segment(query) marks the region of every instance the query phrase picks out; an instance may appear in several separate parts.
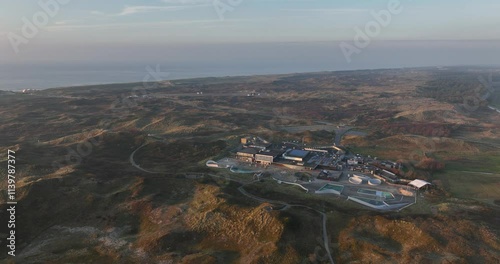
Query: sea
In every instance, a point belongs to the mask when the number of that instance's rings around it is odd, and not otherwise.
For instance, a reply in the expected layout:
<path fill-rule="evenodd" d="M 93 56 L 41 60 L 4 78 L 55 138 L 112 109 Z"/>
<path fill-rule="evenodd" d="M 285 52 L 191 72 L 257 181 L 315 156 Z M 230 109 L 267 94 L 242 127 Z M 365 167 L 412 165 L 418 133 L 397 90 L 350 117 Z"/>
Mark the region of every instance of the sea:
<path fill-rule="evenodd" d="M 80 64 L 60 64 L 0 65 L 0 90 L 18 91 L 25 89 L 42 89 L 62 87 L 80 86 L 101 84 L 122 83 L 141 82 L 145 80 L 150 81 L 156 81 L 149 74 L 150 71 L 159 72 L 158 80 L 168 80 L 210 77 L 241 76 L 245 76 L 267 74 L 277 74 L 311 72 L 335 70 L 333 68 L 320 66 L 316 67 L 291 67 L 288 65 L 266 67 L 260 66 L 250 66 L 246 65 L 242 67 L 237 65 L 214 67 L 204 67 L 196 64 L 183 66 L 160 63 L 135 63 L 125 64 L 121 63 L 111 64 Z"/>
<path fill-rule="evenodd" d="M 352 56 L 352 60 L 347 61 L 338 43 L 323 42 L 313 43 L 284 43 L 207 45 L 169 48 L 160 47 L 145 49 L 112 48 L 101 50 L 88 56 L 78 55 L 66 58 L 64 54 L 59 56 L 57 62 L 49 60 L 34 60 L 28 52 L 25 57 L 17 56 L 15 60 L 0 60 L 0 90 L 45 89 L 49 88 L 117 83 L 142 82 L 148 75 L 148 68 L 165 73 L 160 76 L 162 80 L 166 80 L 209 77 L 240 76 L 350 70 L 464 65 L 497 65 L 500 60 L 500 41 L 478 42 L 435 41 L 429 42 L 407 41 L 375 42 Z M 45 58 L 59 54 L 44 54 Z"/>

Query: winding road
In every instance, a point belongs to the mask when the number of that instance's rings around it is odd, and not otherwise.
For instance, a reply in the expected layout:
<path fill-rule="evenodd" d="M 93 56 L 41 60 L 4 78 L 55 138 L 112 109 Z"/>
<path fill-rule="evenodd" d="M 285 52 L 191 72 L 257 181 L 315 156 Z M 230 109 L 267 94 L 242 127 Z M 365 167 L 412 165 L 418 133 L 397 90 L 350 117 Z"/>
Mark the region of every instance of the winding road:
<path fill-rule="evenodd" d="M 157 174 L 161 172 L 155 172 L 147 170 L 142 168 L 135 162 L 134 157 L 135 153 L 140 149 L 147 145 L 147 143 L 145 143 L 132 152 L 129 158 L 131 165 L 140 170 L 144 172 L 152 174 Z"/>
<path fill-rule="evenodd" d="M 281 211 L 288 209 L 292 207 L 298 207 L 308 209 L 316 212 L 320 214 L 322 218 L 322 226 L 323 246 L 325 249 L 331 264 L 335 264 L 331 254 L 326 226 L 327 222 L 327 216 L 325 213 L 308 206 L 304 205 L 296 204 L 289 204 L 285 202 L 281 201 L 277 201 L 271 200 L 256 196 L 247 192 L 244 188 L 244 186 L 257 182 L 257 181 L 244 182 L 228 177 L 223 177 L 218 175 L 212 174 L 207 174 L 208 176 L 213 177 L 220 178 L 231 181 L 241 184 L 241 186 L 237 188 L 239 192 L 247 197 L 260 202 L 266 202 L 272 204 L 276 204 L 284 206 L 280 209 L 277 209 Z M 147 145 L 149 143 L 144 143 L 131 153 L 129 157 L 130 164 L 134 167 L 146 173 L 153 174 L 160 174 L 163 172 L 155 172 L 147 170 L 141 167 L 135 162 L 134 157 L 135 153 L 139 150 Z"/>
<path fill-rule="evenodd" d="M 350 130 L 354 128 L 351 127 L 345 127 L 341 128 L 335 129 L 335 133 L 336 133 L 334 141 L 334 143 L 336 146 L 340 146 L 341 144 L 342 137 L 343 137 L 345 133 L 346 133 Z"/>
<path fill-rule="evenodd" d="M 292 207 L 298 207 L 308 209 L 314 211 L 318 213 L 322 216 L 322 231 L 324 245 L 323 246 L 325 249 L 329 258 L 330 263 L 334 264 L 334 263 L 330 249 L 326 225 L 327 221 L 327 216 L 325 213 L 305 205 L 295 204 L 289 204 L 285 202 L 281 201 L 270 200 L 253 195 L 244 190 L 244 186 L 251 183 L 255 182 L 254 180 L 253 182 L 247 183 L 239 187 L 238 191 L 244 195 L 252 199 L 262 202 L 267 202 L 267 203 L 283 205 L 284 207 L 278 210 L 282 211 Z"/>

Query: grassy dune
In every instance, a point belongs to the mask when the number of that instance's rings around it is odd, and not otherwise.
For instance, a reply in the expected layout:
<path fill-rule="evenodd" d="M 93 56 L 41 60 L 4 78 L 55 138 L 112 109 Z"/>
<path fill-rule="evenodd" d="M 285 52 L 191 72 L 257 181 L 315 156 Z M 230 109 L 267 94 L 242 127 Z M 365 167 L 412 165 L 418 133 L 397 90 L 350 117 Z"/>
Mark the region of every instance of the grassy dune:
<path fill-rule="evenodd" d="M 336 133 L 330 130 L 342 124 L 366 132 L 367 136 L 349 135 L 342 141 L 351 151 L 404 162 L 411 177 L 427 179 L 438 187 L 419 198 L 420 203 L 399 213 L 381 214 L 338 198 L 308 194 L 292 186 L 279 185 L 272 181 L 254 183 L 244 187 L 249 192 L 266 198 L 302 204 L 327 212 L 331 250 L 337 262 L 451 262 L 492 263 L 499 262 L 498 202 L 500 163 L 498 152 L 500 115 L 485 108 L 469 111 L 462 106 L 460 97 L 468 94 L 466 87 L 476 78 L 462 68 L 452 68 L 444 72 L 431 69 L 403 69 L 181 80 L 160 84 L 146 91 L 148 98 L 129 98 L 141 84 L 120 84 L 45 90 L 31 94 L 1 94 L 0 99 L 0 151 L 15 150 L 18 155 L 19 226 L 23 226 L 18 238 L 20 255 L 16 261 L 20 263 L 68 263 L 77 262 L 100 263 L 157 263 L 307 263 L 321 260 L 322 246 L 319 215 L 309 210 L 294 208 L 284 211 L 268 211 L 266 206 L 242 196 L 237 183 L 209 178 L 195 181 L 177 177 L 186 172 L 209 172 L 227 176 L 230 172 L 208 169 L 203 163 L 208 159 L 219 158 L 234 151 L 241 136 L 258 135 L 274 141 L 297 140 L 309 144 L 331 144 Z M 424 155 L 446 164 L 443 171 L 429 171 L 414 167 Z M 144 168 L 162 172 L 157 174 L 142 173 L 129 163 L 129 155 L 143 143 L 150 143 L 136 153 L 136 161 Z M 238 180 L 248 180 L 252 175 L 237 175 Z M 316 121 L 332 124 L 321 128 Z M 5 211 L 7 205 L 3 199 L 0 208 Z M 1 214 L 0 222 L 7 222 L 6 215 Z M 451 76 L 462 76 L 456 81 L 450 81 Z M 0 154 L 0 160 L 5 164 L 5 154 Z M 5 189 L 7 184 L 2 180 L 0 188 Z M 5 166 L 0 166 L 0 173 L 5 173 Z M 261 96 L 246 96 L 255 92 Z M 0 235 L 5 236 L 4 226 Z"/>

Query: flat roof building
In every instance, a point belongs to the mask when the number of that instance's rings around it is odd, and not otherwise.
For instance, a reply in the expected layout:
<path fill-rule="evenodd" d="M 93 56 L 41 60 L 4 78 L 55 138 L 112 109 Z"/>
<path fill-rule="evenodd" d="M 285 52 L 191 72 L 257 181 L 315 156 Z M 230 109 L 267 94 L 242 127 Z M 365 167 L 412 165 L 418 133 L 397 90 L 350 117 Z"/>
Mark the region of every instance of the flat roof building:
<path fill-rule="evenodd" d="M 256 154 L 261 150 L 254 148 L 243 148 L 236 153 L 236 157 L 239 159 L 250 162 L 253 162 L 255 157 L 255 153 Z"/>
<path fill-rule="evenodd" d="M 310 152 L 305 150 L 297 150 L 293 149 L 295 150 L 290 150 L 283 154 L 283 158 L 286 158 L 284 159 L 300 162 L 304 162 L 304 160 Z"/>
<path fill-rule="evenodd" d="M 262 151 L 256 154 L 255 157 L 255 161 L 260 163 L 267 164 L 272 164 L 277 157 L 282 156 L 280 155 L 284 152 L 283 151 L 277 150 L 265 150 L 267 151 Z"/>

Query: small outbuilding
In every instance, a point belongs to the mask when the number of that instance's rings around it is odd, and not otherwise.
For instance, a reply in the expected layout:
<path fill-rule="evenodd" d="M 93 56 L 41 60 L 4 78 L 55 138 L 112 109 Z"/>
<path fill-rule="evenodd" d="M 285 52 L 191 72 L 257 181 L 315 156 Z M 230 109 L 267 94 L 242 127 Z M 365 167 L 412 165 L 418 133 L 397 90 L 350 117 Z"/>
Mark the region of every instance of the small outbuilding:
<path fill-rule="evenodd" d="M 408 184 L 408 185 L 412 186 L 418 189 L 420 189 L 426 186 L 430 185 L 432 184 L 428 182 L 423 180 L 417 179 L 412 181 Z"/>

